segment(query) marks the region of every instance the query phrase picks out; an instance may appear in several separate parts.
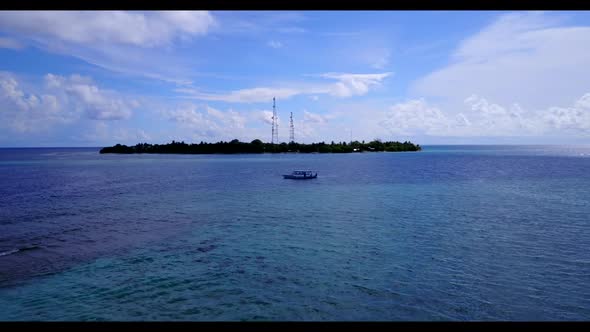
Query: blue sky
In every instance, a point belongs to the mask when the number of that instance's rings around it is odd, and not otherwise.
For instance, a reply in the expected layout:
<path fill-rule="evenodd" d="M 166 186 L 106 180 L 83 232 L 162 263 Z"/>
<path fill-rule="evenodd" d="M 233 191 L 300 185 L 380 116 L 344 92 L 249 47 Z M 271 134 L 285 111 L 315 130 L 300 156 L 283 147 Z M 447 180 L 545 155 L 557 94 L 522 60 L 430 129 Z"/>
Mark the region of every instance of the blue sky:
<path fill-rule="evenodd" d="M 355 139 L 409 140 L 422 144 L 590 144 L 590 12 L 419 11 L 279 11 L 147 12 L 69 11 L 19 12 L 1 11 L 0 16 L 0 146 L 100 146 L 143 142 L 162 143 L 177 140 L 191 142 L 239 139 L 271 141 L 272 96 L 276 97 L 279 116 L 279 140 L 288 141 L 289 112 L 293 112 L 297 142 L 336 141 Z"/>

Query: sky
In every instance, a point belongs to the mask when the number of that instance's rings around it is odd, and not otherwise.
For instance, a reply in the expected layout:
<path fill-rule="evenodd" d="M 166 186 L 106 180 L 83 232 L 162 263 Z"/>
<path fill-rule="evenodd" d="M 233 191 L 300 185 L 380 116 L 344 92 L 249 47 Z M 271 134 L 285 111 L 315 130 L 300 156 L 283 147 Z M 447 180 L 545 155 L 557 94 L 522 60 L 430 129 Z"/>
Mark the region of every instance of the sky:
<path fill-rule="evenodd" d="M 289 118 L 292 111 L 296 141 L 302 143 L 377 139 L 406 141 L 423 144 L 590 144 L 590 12 L 434 11 L 161 11 L 0 11 L 0 147 L 43 147 L 131 145 L 141 142 L 162 144 L 172 141 L 199 142 L 271 140 L 272 100 L 275 96 L 279 121 L 279 141 L 289 141 Z"/>

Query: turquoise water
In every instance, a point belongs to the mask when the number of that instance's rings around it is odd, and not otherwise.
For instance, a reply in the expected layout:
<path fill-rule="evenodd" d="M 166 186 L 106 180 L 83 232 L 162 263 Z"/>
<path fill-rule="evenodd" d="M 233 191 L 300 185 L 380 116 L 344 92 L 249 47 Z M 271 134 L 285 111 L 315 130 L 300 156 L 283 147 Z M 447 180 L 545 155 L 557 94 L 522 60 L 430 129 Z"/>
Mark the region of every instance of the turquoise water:
<path fill-rule="evenodd" d="M 97 149 L 0 149 L 0 320 L 453 320 L 588 320 L 590 313 L 590 146 L 426 146 L 422 152 L 396 153 L 245 155 L 222 156 L 158 155 L 99 155 Z M 305 181 L 283 180 L 281 174 L 307 168 L 319 171 L 317 179 Z"/>

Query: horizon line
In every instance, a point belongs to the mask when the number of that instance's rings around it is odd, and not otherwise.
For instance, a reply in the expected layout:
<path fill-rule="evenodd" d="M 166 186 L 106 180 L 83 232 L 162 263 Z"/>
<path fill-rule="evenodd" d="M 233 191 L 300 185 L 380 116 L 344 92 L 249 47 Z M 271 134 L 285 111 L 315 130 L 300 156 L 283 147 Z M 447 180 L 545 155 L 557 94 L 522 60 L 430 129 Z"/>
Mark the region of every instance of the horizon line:
<path fill-rule="evenodd" d="M 514 144 L 510 143 L 498 144 L 489 143 L 471 144 L 423 144 L 415 143 L 423 147 L 428 146 L 590 146 L 590 143 L 555 143 L 533 144 Z M 52 148 L 103 148 L 106 146 L 0 146 L 0 149 L 29 149 Z M 200 144 L 198 143 L 185 143 L 188 144 Z M 146 143 L 149 144 L 159 144 L 157 143 Z M 165 143 L 160 145 L 171 144 L 169 143 Z M 142 143 L 136 143 L 139 144 L 144 144 Z M 133 145 L 127 145 L 130 146 L 135 146 Z"/>

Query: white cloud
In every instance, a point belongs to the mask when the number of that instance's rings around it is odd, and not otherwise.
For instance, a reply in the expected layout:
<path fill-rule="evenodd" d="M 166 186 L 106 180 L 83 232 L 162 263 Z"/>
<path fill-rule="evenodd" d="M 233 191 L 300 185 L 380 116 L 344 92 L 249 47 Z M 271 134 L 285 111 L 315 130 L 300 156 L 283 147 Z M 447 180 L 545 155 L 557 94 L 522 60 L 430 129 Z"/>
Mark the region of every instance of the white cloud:
<path fill-rule="evenodd" d="M 73 121 L 76 117 L 76 113 L 62 108 L 62 103 L 56 96 L 49 94 L 25 92 L 16 77 L 7 73 L 0 73 L 0 113 L 1 123 L 8 126 L 17 132 L 26 133 L 47 130 L 54 124 L 59 123 L 67 123 Z"/>
<path fill-rule="evenodd" d="M 587 93 L 575 102 L 573 106 L 564 108 L 562 107 L 552 107 L 544 113 L 542 118 L 547 125 L 558 130 L 573 131 L 577 133 L 590 134 L 590 93 Z"/>
<path fill-rule="evenodd" d="M 295 141 L 301 143 L 310 143 L 310 141 L 319 141 L 318 134 L 319 131 L 316 128 L 317 125 L 306 121 L 294 120 L 295 134 Z"/>
<path fill-rule="evenodd" d="M 475 35 L 464 40 L 455 52 L 454 56 L 457 58 L 474 62 L 486 61 L 497 56 L 507 55 L 511 55 L 515 53 L 531 51 L 538 47 L 538 40 L 531 38 L 531 34 L 549 28 L 558 22 L 550 20 L 541 12 L 526 12 L 524 13 L 513 13 L 502 15 L 490 25 L 486 27 Z"/>
<path fill-rule="evenodd" d="M 590 109 L 590 93 L 585 93 L 580 99 L 576 101 L 575 106 L 577 108 Z"/>
<path fill-rule="evenodd" d="M 271 125 L 272 125 L 272 122 L 273 112 L 268 110 L 261 110 L 263 111 L 259 111 L 255 112 L 256 116 L 255 117 L 259 120 L 266 124 Z M 280 127 L 280 119 L 278 115 L 277 116 L 277 122 L 279 125 Z"/>
<path fill-rule="evenodd" d="M 61 41 L 82 44 L 124 44 L 142 47 L 154 47 L 170 43 L 174 39 L 185 35 L 192 36 L 205 34 L 215 24 L 215 20 L 209 12 L 203 11 L 171 11 L 149 12 L 99 11 L 2 11 L 0 15 L 0 29 L 33 37 L 43 36 Z"/>
<path fill-rule="evenodd" d="M 228 110 L 224 111 L 212 108 L 206 105 L 197 105 L 188 103 L 182 106 L 164 113 L 165 118 L 177 123 L 179 127 L 177 138 L 184 137 L 196 141 L 202 140 L 206 141 L 229 140 L 237 138 L 243 141 L 249 141 L 256 138 L 270 142 L 272 118 L 273 114 L 271 110 L 251 110 L 245 113 Z M 327 124 L 329 119 L 335 118 L 335 114 L 316 114 L 304 110 L 302 118 L 295 116 L 294 120 L 296 140 L 300 142 L 311 137 L 317 138 L 316 129 Z M 289 133 L 287 125 L 281 123 L 281 118 L 277 117 L 279 132 L 279 142 L 287 142 Z"/>
<path fill-rule="evenodd" d="M 508 107 L 489 102 L 486 98 L 473 95 L 464 100 L 464 107 L 460 109 L 460 113 L 454 115 L 428 103 L 423 99 L 411 100 L 393 105 L 386 113 L 380 124 L 392 134 L 404 135 L 421 134 L 436 136 L 474 137 L 479 136 L 495 137 L 506 136 L 518 137 L 516 136 L 569 135 L 590 135 L 590 93 L 586 93 L 569 107 L 552 107 L 536 110 L 525 110 L 515 103 Z"/>
<path fill-rule="evenodd" d="M 441 135 L 449 132 L 451 122 L 439 108 L 429 105 L 424 99 L 419 99 L 396 104 L 390 108 L 381 124 L 384 127 L 394 134 L 401 134 L 406 135 L 414 133 L 421 133 L 429 135 Z"/>
<path fill-rule="evenodd" d="M 203 124 L 205 120 L 203 113 L 197 111 L 197 106 L 191 104 L 176 109 L 168 112 L 168 118 L 180 124 L 187 126 L 193 126 L 197 127 Z"/>
<path fill-rule="evenodd" d="M 313 123 L 323 124 L 328 122 L 329 116 L 323 115 L 316 113 L 309 112 L 306 110 L 304 110 L 304 121 L 308 122 Z"/>
<path fill-rule="evenodd" d="M 176 84 L 190 84 L 191 73 L 194 63 L 193 59 L 184 57 L 173 49 L 180 43 L 185 43 L 199 36 L 207 34 L 218 25 L 216 18 L 211 13 L 204 11 L 150 11 L 146 12 L 102 11 L 1 11 L 0 16 L 0 32 L 5 32 L 17 39 L 23 45 L 30 45 L 45 51 L 79 59 L 110 71 L 153 79 Z"/>
<path fill-rule="evenodd" d="M 543 12 L 526 12 L 501 15 L 493 22 L 474 35 L 462 41 L 453 53 L 450 64 L 416 81 L 411 88 L 413 94 L 437 101 L 437 109 L 445 111 L 437 118 L 417 109 L 415 114 L 422 114 L 431 127 L 417 126 L 429 134 L 461 136 L 502 136 L 533 137 L 562 135 L 564 137 L 585 136 L 589 134 L 590 116 L 588 91 L 590 84 L 590 26 L 567 25 L 562 16 L 550 16 Z M 383 123 L 394 132 L 401 124 L 413 121 L 409 119 L 398 123 L 392 121 Z M 412 120 L 420 115 L 408 115 Z"/>
<path fill-rule="evenodd" d="M 328 124 L 329 120 L 335 118 L 335 114 L 321 114 L 310 112 L 306 110 L 303 110 L 303 117 L 300 117 L 301 112 L 294 112 L 294 117 L 295 139 L 298 143 L 308 139 L 318 139 L 318 126 L 323 128 Z M 270 136 L 273 112 L 265 109 L 261 111 L 254 112 L 256 119 L 262 122 L 266 125 L 262 131 L 264 138 L 266 133 Z M 284 128 L 282 129 L 280 114 L 278 114 L 277 119 L 279 130 L 279 142 L 288 141 L 289 130 L 288 125 L 290 121 L 288 117 Z"/>
<path fill-rule="evenodd" d="M 203 93 L 193 89 L 178 89 L 175 91 L 188 94 L 188 96 L 196 99 L 214 101 L 220 101 L 238 103 L 271 102 L 273 97 L 280 99 L 287 99 L 302 92 L 297 90 L 288 88 L 276 88 L 261 87 L 257 88 L 236 90 L 226 94 L 217 94 Z"/>
<path fill-rule="evenodd" d="M 164 113 L 165 117 L 174 122 L 179 124 L 181 128 L 187 129 L 192 133 L 192 137 L 208 140 L 213 139 L 224 139 L 229 140 L 240 137 L 251 136 L 251 131 L 246 126 L 247 118 L 241 114 L 233 110 L 222 111 L 208 106 L 200 106 L 190 103 L 188 103 L 175 109 L 169 110 Z"/>
<path fill-rule="evenodd" d="M 331 139 L 333 139 L 340 136 L 332 136 L 332 132 L 329 130 L 334 130 L 339 131 L 340 124 L 331 120 L 337 118 L 339 114 L 333 113 L 324 113 L 322 114 L 309 111 L 305 109 L 303 111 L 303 117 L 300 116 L 300 112 L 294 113 L 295 140 L 298 142 L 308 142 L 325 140 L 327 136 Z"/>
<path fill-rule="evenodd" d="M 239 113 L 230 109 L 229 111 L 223 112 L 219 110 L 213 108 L 207 105 L 207 111 L 208 115 L 212 116 L 218 120 L 225 128 L 234 129 L 240 129 L 245 127 L 246 118 Z"/>
<path fill-rule="evenodd" d="M 115 120 L 126 119 L 131 116 L 131 107 L 136 103 L 130 104 L 123 100 L 122 99 L 110 98 L 102 91 L 95 86 L 91 85 L 84 85 L 78 84 L 67 87 L 66 91 L 79 98 L 85 105 L 87 109 L 88 116 L 93 119 L 102 120 Z"/>
<path fill-rule="evenodd" d="M 292 87 L 277 88 L 263 87 L 236 90 L 229 93 L 223 94 L 204 93 L 196 89 L 184 88 L 176 89 L 177 92 L 184 93 L 189 98 L 213 101 L 221 101 L 235 103 L 247 103 L 270 102 L 274 96 L 278 99 L 287 99 L 297 95 L 306 94 L 316 95 L 319 94 L 327 94 L 341 98 L 364 95 L 368 93 L 371 88 L 381 85 L 382 81 L 392 73 L 366 74 L 334 73 L 326 73 L 319 75 L 308 75 L 336 80 L 336 83 L 324 84 L 285 84 Z"/>
<path fill-rule="evenodd" d="M 118 93 L 101 89 L 93 83 L 91 78 L 74 74 L 69 77 L 51 74 L 47 74 L 44 78 L 45 83 L 42 87 L 24 81 L 10 73 L 0 73 L 0 122 L 15 131 L 23 133 L 33 133 L 50 129 L 55 125 L 71 123 L 78 120 L 83 115 L 90 119 L 97 120 L 117 120 L 129 118 L 133 109 L 139 107 L 140 103 L 132 98 L 122 96 Z"/>
<path fill-rule="evenodd" d="M 335 79 L 339 81 L 330 87 L 329 94 L 340 97 L 348 97 L 358 95 L 364 95 L 369 92 L 370 87 L 379 86 L 384 79 L 393 73 L 387 72 L 388 73 L 372 74 L 356 74 L 334 73 L 330 73 L 322 74 L 321 77 Z"/>
<path fill-rule="evenodd" d="M 514 103 L 509 107 L 504 107 L 490 102 L 486 99 L 473 95 L 464 100 L 465 105 L 469 107 L 471 111 L 470 114 L 473 122 L 477 124 L 479 128 L 475 128 L 479 134 L 488 133 L 489 136 L 516 135 L 527 135 L 538 134 L 542 129 L 539 125 L 531 112 L 527 112 L 521 108 L 519 104 Z M 463 119 L 467 119 L 465 115 L 461 114 Z M 465 122 L 470 123 L 468 120 Z"/>
<path fill-rule="evenodd" d="M 426 76 L 415 83 L 411 90 L 417 95 L 438 97 L 452 104 L 448 108 L 458 107 L 464 97 L 474 94 L 484 96 L 501 104 L 510 104 L 517 100 L 524 108 L 539 109 L 554 105 L 564 104 L 586 92 L 590 83 L 590 26 L 560 26 L 560 21 L 548 18 L 545 13 L 528 12 L 502 15 L 497 20 L 474 35 L 464 40 L 457 48 L 449 65 Z"/>
<path fill-rule="evenodd" d="M 45 78 L 47 88 L 58 93 L 63 93 L 68 96 L 71 103 L 76 105 L 80 109 L 84 110 L 89 118 L 97 120 L 115 120 L 128 119 L 132 113 L 132 109 L 139 107 L 139 102 L 136 100 L 128 100 L 111 91 L 102 90 L 92 83 L 90 78 L 77 75 L 73 75 L 68 78 L 57 75 L 47 74 Z"/>
<path fill-rule="evenodd" d="M 273 40 L 272 40 L 267 43 L 267 44 L 269 47 L 277 49 L 283 47 L 283 44 L 281 42 Z"/>

